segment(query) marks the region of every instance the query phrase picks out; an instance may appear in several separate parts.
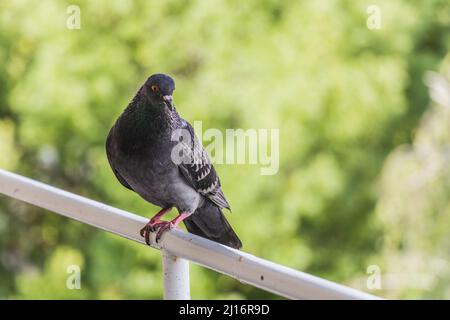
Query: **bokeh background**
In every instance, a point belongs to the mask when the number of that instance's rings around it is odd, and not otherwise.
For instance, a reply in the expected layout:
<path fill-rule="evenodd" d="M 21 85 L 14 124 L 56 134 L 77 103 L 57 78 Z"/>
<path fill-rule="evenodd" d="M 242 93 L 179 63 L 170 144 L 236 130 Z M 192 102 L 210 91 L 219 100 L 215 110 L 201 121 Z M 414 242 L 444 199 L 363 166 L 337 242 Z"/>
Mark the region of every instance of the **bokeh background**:
<path fill-rule="evenodd" d="M 450 105 L 448 97 L 450 74 L 450 4 L 447 0 L 305 1 L 294 0 L 204 1 L 62 1 L 0 0 L 0 167 L 148 217 L 158 210 L 121 186 L 114 178 L 104 153 L 104 143 L 110 126 L 148 76 L 156 71 L 171 74 L 176 80 L 175 102 L 181 115 L 190 121 L 203 120 L 203 128 L 280 128 L 280 171 L 274 176 L 261 176 L 259 165 L 217 165 L 224 189 L 234 211 L 227 216 L 243 241 L 245 251 L 303 271 L 390 298 L 450 298 Z M 160 252 L 0 195 L 0 298 L 35 298 L 162 299 Z M 272 295 L 191 264 L 192 297 L 197 298 L 278 298 Z M 82 290 L 66 289 L 67 265 L 80 264 Z M 369 30 L 366 24 L 368 5 L 377 4 L 381 10 L 381 30 Z M 81 8 L 81 30 L 67 29 L 67 8 L 72 3 Z M 369 290 L 366 285 L 369 265 L 382 272 L 382 290 Z"/>

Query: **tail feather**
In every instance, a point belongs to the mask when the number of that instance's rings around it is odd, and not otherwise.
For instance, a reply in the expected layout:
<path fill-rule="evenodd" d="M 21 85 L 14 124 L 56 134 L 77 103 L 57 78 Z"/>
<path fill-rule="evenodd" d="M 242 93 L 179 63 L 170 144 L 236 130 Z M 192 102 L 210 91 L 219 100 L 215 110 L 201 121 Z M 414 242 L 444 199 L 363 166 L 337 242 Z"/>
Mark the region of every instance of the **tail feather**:
<path fill-rule="evenodd" d="M 186 227 L 189 232 L 222 244 L 238 249 L 242 248 L 242 243 L 236 234 L 220 209 L 210 201 L 206 200 L 202 207 L 198 208 L 193 214 L 186 219 L 184 221 Z"/>

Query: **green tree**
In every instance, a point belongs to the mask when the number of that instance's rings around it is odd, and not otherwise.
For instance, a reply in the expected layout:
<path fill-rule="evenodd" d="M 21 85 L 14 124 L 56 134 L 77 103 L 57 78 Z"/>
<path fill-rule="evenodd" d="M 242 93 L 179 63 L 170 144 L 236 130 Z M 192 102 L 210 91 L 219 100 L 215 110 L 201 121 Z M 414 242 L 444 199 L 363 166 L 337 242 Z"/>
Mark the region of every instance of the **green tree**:
<path fill-rule="evenodd" d="M 430 109 L 424 114 L 412 144 L 399 146 L 390 155 L 382 171 L 380 187 L 380 196 L 377 207 L 377 213 L 384 226 L 385 244 L 381 253 L 373 262 L 383 265 L 382 274 L 388 274 L 385 283 L 385 294 L 394 297 L 417 298 L 430 298 L 437 297 L 445 299 L 450 298 L 449 250 L 450 238 L 448 232 L 450 225 L 450 147 L 450 55 L 442 65 L 442 75 L 435 73 L 428 73 L 426 80 L 434 101 Z"/>
<path fill-rule="evenodd" d="M 384 235 L 386 224 L 375 216 L 377 200 L 376 182 L 386 158 L 396 146 L 410 142 L 429 99 L 421 81 L 424 72 L 437 66 L 449 49 L 449 1 L 434 0 L 421 3 L 398 0 L 379 0 L 383 28 L 370 31 L 366 26 L 368 1 L 358 2 L 347 0 L 325 2 L 311 1 L 236 0 L 190 1 L 75 1 L 81 10 L 81 29 L 66 29 L 68 2 L 45 0 L 40 2 L 3 0 L 0 5 L 0 166 L 28 176 L 145 216 L 152 214 L 158 209 L 118 185 L 108 165 L 104 151 L 104 142 L 109 128 L 146 77 L 155 72 L 170 73 L 176 80 L 175 104 L 188 121 L 203 120 L 203 128 L 280 128 L 280 170 L 275 176 L 260 176 L 260 167 L 252 165 L 217 165 L 225 193 L 234 211 L 228 217 L 243 241 L 245 250 L 262 257 L 341 282 L 347 283 L 364 274 L 368 263 L 376 254 L 384 252 Z M 158 252 L 19 202 L 0 197 L 0 297 L 34 298 L 39 296 L 43 280 L 54 279 L 44 297 L 135 298 L 161 298 L 161 266 Z M 192 295 L 197 298 L 268 298 L 273 296 L 213 272 L 192 266 Z M 65 264 L 76 258 L 83 262 L 82 292 L 76 294 L 64 286 Z"/>

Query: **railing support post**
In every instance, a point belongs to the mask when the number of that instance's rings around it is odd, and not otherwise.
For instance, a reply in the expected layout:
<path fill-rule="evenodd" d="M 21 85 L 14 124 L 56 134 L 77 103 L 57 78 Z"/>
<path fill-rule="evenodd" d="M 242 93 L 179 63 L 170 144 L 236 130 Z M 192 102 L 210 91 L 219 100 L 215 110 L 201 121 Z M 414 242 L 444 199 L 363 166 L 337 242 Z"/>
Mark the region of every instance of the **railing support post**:
<path fill-rule="evenodd" d="M 163 275 L 164 281 L 164 300 L 190 300 L 190 291 L 189 268 L 189 262 L 186 260 L 179 257 L 175 256 L 164 250 L 162 252 Z"/>

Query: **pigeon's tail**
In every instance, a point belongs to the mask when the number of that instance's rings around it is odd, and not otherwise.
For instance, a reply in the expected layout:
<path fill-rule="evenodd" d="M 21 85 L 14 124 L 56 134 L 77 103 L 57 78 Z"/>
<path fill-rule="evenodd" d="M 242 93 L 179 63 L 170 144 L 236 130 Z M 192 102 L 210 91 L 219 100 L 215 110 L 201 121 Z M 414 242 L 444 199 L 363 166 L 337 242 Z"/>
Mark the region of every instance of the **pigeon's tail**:
<path fill-rule="evenodd" d="M 218 207 L 208 200 L 206 200 L 204 204 L 199 208 L 190 216 L 184 220 L 185 226 L 189 232 L 222 244 L 238 249 L 242 248 L 242 243 L 232 228 L 222 212 Z"/>

